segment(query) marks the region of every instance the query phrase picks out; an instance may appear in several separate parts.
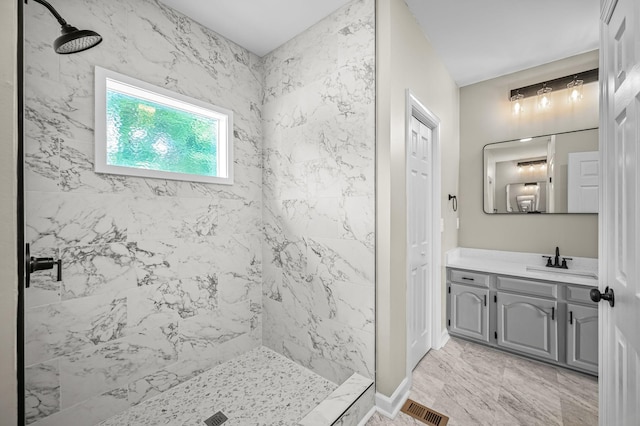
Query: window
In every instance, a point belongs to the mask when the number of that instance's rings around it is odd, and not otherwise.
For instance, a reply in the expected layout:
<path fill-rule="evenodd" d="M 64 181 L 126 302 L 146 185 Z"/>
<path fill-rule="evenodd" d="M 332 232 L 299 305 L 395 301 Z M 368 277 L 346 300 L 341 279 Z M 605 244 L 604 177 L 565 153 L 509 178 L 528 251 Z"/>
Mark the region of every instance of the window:
<path fill-rule="evenodd" d="M 233 184 L 232 137 L 233 112 L 96 66 L 95 73 L 96 106 L 95 115 L 95 172 L 157 178 L 227 184 Z"/>

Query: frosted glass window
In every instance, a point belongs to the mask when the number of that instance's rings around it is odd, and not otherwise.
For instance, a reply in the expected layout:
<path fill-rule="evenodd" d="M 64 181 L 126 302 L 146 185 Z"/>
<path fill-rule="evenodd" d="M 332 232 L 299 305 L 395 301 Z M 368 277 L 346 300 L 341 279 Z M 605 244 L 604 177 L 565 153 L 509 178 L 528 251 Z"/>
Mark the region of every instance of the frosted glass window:
<path fill-rule="evenodd" d="M 96 172 L 169 179 L 232 184 L 232 112 L 221 108 L 96 66 Z"/>

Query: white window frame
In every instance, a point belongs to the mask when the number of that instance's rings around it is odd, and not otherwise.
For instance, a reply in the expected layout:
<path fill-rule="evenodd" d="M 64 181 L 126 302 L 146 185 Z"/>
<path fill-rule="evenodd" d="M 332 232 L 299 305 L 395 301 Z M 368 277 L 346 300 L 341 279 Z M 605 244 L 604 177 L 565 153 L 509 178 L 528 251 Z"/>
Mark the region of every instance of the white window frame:
<path fill-rule="evenodd" d="M 96 66 L 95 71 L 95 160 L 94 169 L 96 173 L 103 173 L 175 180 L 233 185 L 233 111 L 159 87 L 143 81 L 112 71 Z M 211 176 L 145 169 L 107 164 L 107 129 L 106 102 L 107 86 L 132 96 L 158 103 L 218 120 L 217 172 L 218 176 Z"/>

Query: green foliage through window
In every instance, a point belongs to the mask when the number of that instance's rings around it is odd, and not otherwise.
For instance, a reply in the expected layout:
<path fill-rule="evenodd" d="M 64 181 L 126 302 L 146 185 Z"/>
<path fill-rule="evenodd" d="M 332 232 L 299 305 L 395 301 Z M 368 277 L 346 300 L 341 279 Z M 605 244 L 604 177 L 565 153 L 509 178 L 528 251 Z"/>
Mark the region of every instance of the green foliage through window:
<path fill-rule="evenodd" d="M 107 135 L 106 160 L 108 165 L 208 176 L 217 176 L 218 127 L 219 123 L 217 119 L 204 116 L 165 105 L 107 89 Z"/>

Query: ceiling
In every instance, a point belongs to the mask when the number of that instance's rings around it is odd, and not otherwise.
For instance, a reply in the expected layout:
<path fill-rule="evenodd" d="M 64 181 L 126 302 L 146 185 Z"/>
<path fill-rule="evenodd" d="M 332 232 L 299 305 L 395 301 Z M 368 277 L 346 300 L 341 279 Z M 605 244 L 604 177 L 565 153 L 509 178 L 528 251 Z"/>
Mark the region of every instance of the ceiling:
<path fill-rule="evenodd" d="M 165 4 L 189 17 L 260 56 L 265 55 L 349 2 L 350 0 L 172 0 L 160 0 Z"/>
<path fill-rule="evenodd" d="M 599 0 L 405 0 L 431 43 L 460 87 L 593 50 L 598 48 L 599 26 Z M 192 18 L 258 55 L 262 57 L 350 1 L 343 0 L 161 0 L 166 4 Z"/>
<path fill-rule="evenodd" d="M 600 0 L 405 0 L 431 43 L 460 87 L 529 68 L 597 49 L 599 45 L 599 26 Z"/>

